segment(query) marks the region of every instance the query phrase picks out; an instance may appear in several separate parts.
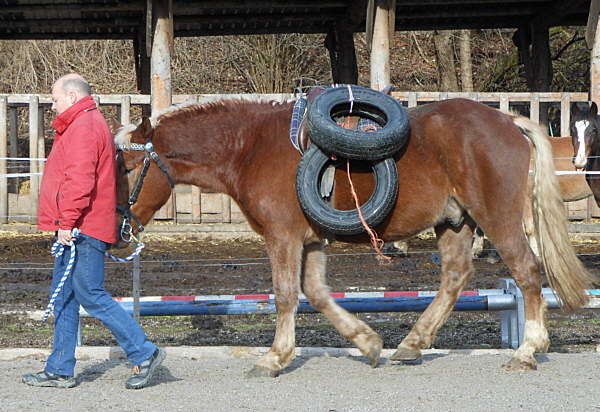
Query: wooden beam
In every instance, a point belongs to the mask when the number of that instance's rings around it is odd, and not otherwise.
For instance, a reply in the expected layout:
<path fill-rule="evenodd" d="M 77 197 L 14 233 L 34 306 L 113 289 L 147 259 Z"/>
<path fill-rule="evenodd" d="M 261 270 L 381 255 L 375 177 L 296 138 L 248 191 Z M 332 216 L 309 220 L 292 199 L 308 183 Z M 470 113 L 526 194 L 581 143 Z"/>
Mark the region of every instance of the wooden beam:
<path fill-rule="evenodd" d="M 598 19 L 600 12 L 600 0 L 591 0 L 590 9 L 588 16 L 588 19 L 586 27 L 586 32 L 585 37 L 588 48 L 591 49 L 594 47 L 594 42 L 596 34 Z"/>
<path fill-rule="evenodd" d="M 171 52 L 173 49 L 173 0 L 153 0 L 152 11 L 153 29 L 151 59 L 151 105 L 153 114 L 160 110 L 171 106 L 172 100 L 171 75 Z"/>
<path fill-rule="evenodd" d="M 373 5 L 374 20 L 371 53 L 371 64 L 370 87 L 376 90 L 381 90 L 390 83 L 390 31 L 393 31 L 393 25 L 390 25 L 390 12 L 395 8 L 396 0 L 374 0 Z"/>
<path fill-rule="evenodd" d="M 365 29 L 366 35 L 367 48 L 370 52 L 371 50 L 373 39 L 373 34 L 375 23 L 375 0 L 369 0 L 367 7 L 367 13 L 365 25 L 366 27 Z M 396 0 L 390 0 L 390 3 L 388 11 L 388 15 L 389 43 L 393 43 L 393 39 L 395 31 L 396 19 Z"/>
<path fill-rule="evenodd" d="M 7 162 L 6 158 L 8 154 L 8 132 L 7 128 L 8 114 L 8 100 L 6 95 L 1 95 L 0 98 L 0 175 L 8 173 Z M 8 178 L 4 177 L 0 177 L 0 223 L 4 224 L 8 222 Z"/>
<path fill-rule="evenodd" d="M 340 84 L 357 84 L 358 80 L 358 67 L 356 57 L 353 34 L 363 22 L 367 11 L 367 0 L 356 0 L 336 22 L 328 33 L 324 43 L 329 52 L 332 72 L 332 77 L 333 83 Z"/>
<path fill-rule="evenodd" d="M 146 38 L 141 42 L 145 45 L 146 55 L 150 59 L 152 48 L 152 38 L 154 26 L 153 28 L 153 10 L 152 6 L 153 4 L 153 0 L 146 0 L 146 4 L 145 23 L 143 27 L 143 35 Z"/>
<path fill-rule="evenodd" d="M 39 139 L 40 137 L 38 124 L 39 118 L 39 111 L 40 107 L 39 102 L 39 96 L 31 96 L 29 100 L 29 158 L 36 159 L 40 157 L 39 150 Z M 36 175 L 30 175 L 30 207 L 29 214 L 30 212 L 29 224 L 37 224 L 38 203 L 40 176 Z M 34 174 L 40 172 L 39 161 L 33 159 L 30 163 L 30 173 Z"/>
<path fill-rule="evenodd" d="M 371 49 L 373 38 L 373 33 L 375 14 L 375 0 L 368 0 L 365 26 L 367 50 L 371 53 Z"/>
<path fill-rule="evenodd" d="M 567 2 L 563 0 L 553 0 L 540 12 L 538 11 L 535 16 L 531 16 L 530 20 L 530 24 L 537 27 L 548 27 L 548 28 L 559 25 L 565 25 L 565 16 L 572 13 L 580 8 L 583 4 L 588 2 L 590 0 L 574 0 Z"/>
<path fill-rule="evenodd" d="M 147 46 L 148 37 L 145 32 L 138 31 L 137 36 L 133 39 L 134 47 L 134 55 L 136 75 L 136 82 L 138 91 L 142 94 L 147 95 L 151 95 L 151 45 Z M 151 116 L 151 107 L 148 105 L 142 105 L 142 114 L 145 116 Z M 145 26 L 140 24 L 141 30 L 145 30 Z"/>
<path fill-rule="evenodd" d="M 598 27 L 599 22 L 597 20 L 594 39 L 591 52 L 591 63 L 590 74 L 591 78 L 590 91 L 590 100 L 600 105 L 600 31 Z"/>
<path fill-rule="evenodd" d="M 152 29 L 151 72 L 151 110 L 153 115 L 161 110 L 171 106 L 172 102 L 171 59 L 171 54 L 173 50 L 174 37 L 173 30 L 173 0 L 152 0 Z M 164 206 L 155 213 L 154 218 L 168 217 L 176 221 L 177 217 L 176 198 L 174 190 L 170 198 Z"/>

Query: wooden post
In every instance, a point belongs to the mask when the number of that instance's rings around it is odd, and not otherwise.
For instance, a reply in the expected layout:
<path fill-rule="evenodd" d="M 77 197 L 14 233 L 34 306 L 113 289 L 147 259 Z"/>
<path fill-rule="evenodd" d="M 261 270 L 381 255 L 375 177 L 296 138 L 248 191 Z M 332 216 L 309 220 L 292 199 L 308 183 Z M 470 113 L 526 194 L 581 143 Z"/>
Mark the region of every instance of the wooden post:
<path fill-rule="evenodd" d="M 600 105 L 600 32 L 599 28 L 600 22 L 598 15 L 600 12 L 600 0 L 592 0 L 590 7 L 590 13 L 588 17 L 588 23 L 586 29 L 586 42 L 589 48 L 591 45 L 590 78 L 590 101 Z M 587 203 L 587 211 L 586 220 L 591 222 L 593 204 L 590 197 Z"/>
<path fill-rule="evenodd" d="M 221 204 L 222 212 L 222 223 L 230 223 L 232 222 L 231 217 L 231 199 L 228 195 L 222 194 L 222 200 Z"/>
<path fill-rule="evenodd" d="M 571 102 L 569 93 L 561 93 L 561 102 L 560 117 L 561 129 L 560 136 L 565 137 L 570 135 L 569 125 L 570 121 L 570 106 Z"/>
<path fill-rule="evenodd" d="M 17 107 L 13 106 L 9 108 L 9 141 L 10 148 L 9 151 L 10 157 L 14 157 L 14 158 L 18 157 L 18 111 Z"/>
<path fill-rule="evenodd" d="M 6 158 L 8 153 L 7 147 L 8 143 L 7 122 L 8 118 L 7 113 L 8 100 L 7 96 L 3 95 L 0 98 L 0 223 L 8 223 L 8 177 L 2 177 L 1 175 L 5 175 L 8 173 L 7 162 Z"/>
<path fill-rule="evenodd" d="M 154 115 L 161 110 L 169 107 L 172 103 L 171 62 L 171 53 L 173 49 L 174 36 L 173 31 L 173 0 L 152 0 L 152 27 L 153 31 L 151 55 L 151 106 L 152 114 Z M 177 211 L 175 191 L 173 191 L 170 199 L 163 208 L 156 213 L 155 217 L 166 216 L 176 220 Z"/>
<path fill-rule="evenodd" d="M 590 10 L 588 16 L 588 20 L 586 26 L 585 40 L 588 48 L 591 49 L 593 48 L 597 33 L 597 27 L 599 18 L 600 10 L 600 0 L 591 0 L 590 6 Z"/>
<path fill-rule="evenodd" d="M 140 93 L 144 95 L 151 95 L 150 65 L 151 67 L 150 61 L 151 49 L 150 51 L 146 44 L 151 44 L 151 39 L 147 39 L 146 32 L 151 30 L 151 18 L 147 28 L 145 25 L 143 32 L 138 31 L 133 41 L 134 46 L 135 64 L 137 88 Z M 151 116 L 150 105 L 142 105 L 142 115 L 147 116 Z M 152 1 L 148 0 L 148 1 L 151 6 Z"/>
<path fill-rule="evenodd" d="M 134 298 L 133 307 L 133 315 L 135 319 L 139 324 L 140 320 L 140 281 L 141 277 L 140 275 L 141 271 L 140 260 L 139 255 L 136 255 L 133 259 L 132 282 L 133 280 L 133 300 Z"/>
<path fill-rule="evenodd" d="M 524 66 L 527 85 L 532 92 L 545 92 L 549 91 L 553 76 L 551 56 L 549 42 L 549 22 L 545 22 L 540 19 L 536 19 L 521 26 L 512 38 L 519 50 L 521 60 Z M 538 122 L 544 127 L 548 127 L 548 104 L 544 102 L 540 103 L 539 100 L 537 108 L 539 110 L 536 118 L 531 116 L 532 119 Z"/>
<path fill-rule="evenodd" d="M 121 98 L 119 122 L 124 125 L 130 124 L 130 117 L 131 101 L 131 97 L 127 95 L 123 95 Z"/>
<path fill-rule="evenodd" d="M 38 156 L 41 158 L 46 158 L 45 145 L 45 137 L 44 130 L 45 132 L 44 123 L 44 107 L 39 105 L 38 118 L 38 134 L 39 138 L 38 143 Z M 38 172 L 43 173 L 45 166 L 45 162 L 41 161 L 38 161 Z"/>
<path fill-rule="evenodd" d="M 192 186 L 191 196 L 192 198 L 191 221 L 197 224 L 201 223 L 202 211 L 202 206 L 201 189 L 196 186 Z"/>
<path fill-rule="evenodd" d="M 507 96 L 505 94 L 501 94 L 500 99 L 500 110 L 506 113 L 507 112 L 510 110 L 509 100 Z"/>
<path fill-rule="evenodd" d="M 395 4 L 395 0 L 376 0 L 373 2 L 374 12 L 374 19 L 371 50 L 371 64 L 370 87 L 376 90 L 380 90 L 390 83 L 390 39 L 393 35 L 394 28 Z"/>
<path fill-rule="evenodd" d="M 18 110 L 16 106 L 12 106 L 8 108 L 9 112 L 8 127 L 9 151 L 9 157 L 18 158 Z M 18 193 L 19 184 L 22 178 L 16 177 L 8 182 L 9 191 L 12 193 Z"/>
<path fill-rule="evenodd" d="M 39 160 L 32 160 L 39 158 L 39 129 L 38 125 L 39 115 L 39 96 L 31 96 L 29 103 L 29 157 L 31 158 L 29 171 L 32 175 L 30 177 L 30 190 L 29 194 L 30 198 L 30 214 L 29 223 L 33 224 L 37 224 L 37 217 L 38 201 L 40 177 L 34 174 L 39 172 L 40 168 L 38 166 Z"/>
<path fill-rule="evenodd" d="M 591 51 L 591 66 L 590 71 L 591 81 L 590 100 L 600 105 L 600 31 L 598 28 L 599 21 L 596 18 L 596 28 L 594 33 L 592 50 Z"/>
<path fill-rule="evenodd" d="M 535 122 L 539 122 L 540 116 L 540 100 L 539 93 L 533 92 L 535 93 L 531 93 L 530 106 L 530 119 L 534 121 Z"/>
<path fill-rule="evenodd" d="M 358 80 L 358 69 L 353 34 L 364 20 L 367 12 L 367 0 L 355 0 L 353 4 L 348 7 L 346 12 L 338 19 L 328 33 L 324 42 L 325 47 L 329 50 L 332 73 L 332 77 L 333 83 L 340 84 L 357 84 Z"/>
<path fill-rule="evenodd" d="M 151 100 L 152 112 L 153 114 L 172 105 L 171 70 L 171 52 L 173 48 L 173 0 L 153 0 L 152 12 L 153 32 L 151 59 L 151 70 L 152 74 L 151 89 Z"/>

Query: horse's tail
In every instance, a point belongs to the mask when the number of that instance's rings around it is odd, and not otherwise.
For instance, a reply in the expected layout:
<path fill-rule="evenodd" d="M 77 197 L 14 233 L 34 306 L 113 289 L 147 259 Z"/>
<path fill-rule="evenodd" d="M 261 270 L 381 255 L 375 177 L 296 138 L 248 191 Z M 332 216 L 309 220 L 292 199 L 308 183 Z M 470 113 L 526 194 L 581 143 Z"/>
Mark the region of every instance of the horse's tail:
<path fill-rule="evenodd" d="M 556 176 L 552 147 L 545 132 L 538 124 L 527 118 L 513 115 L 512 120 L 525 136 L 529 139 L 533 146 L 534 169 L 532 179 L 532 194 L 531 198 L 536 237 L 538 244 L 540 257 L 547 277 L 551 286 L 558 294 L 565 308 L 576 310 L 585 305 L 589 299 L 585 292 L 590 286 L 592 282 L 592 277 L 578 258 L 571 243 L 567 229 L 567 215 L 560 189 Z"/>

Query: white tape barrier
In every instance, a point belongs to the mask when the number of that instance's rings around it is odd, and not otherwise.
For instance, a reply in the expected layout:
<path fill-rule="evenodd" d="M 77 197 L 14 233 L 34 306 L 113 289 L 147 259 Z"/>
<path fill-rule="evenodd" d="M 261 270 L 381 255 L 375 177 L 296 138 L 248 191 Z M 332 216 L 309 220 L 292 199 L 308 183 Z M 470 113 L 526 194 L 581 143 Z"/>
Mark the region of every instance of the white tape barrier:
<path fill-rule="evenodd" d="M 0 178 L 15 178 L 22 177 L 41 176 L 42 174 L 40 171 L 35 173 L 14 173 L 0 174 Z M 37 161 L 42 162 L 46 162 L 46 158 L 24 158 L 4 157 L 0 157 L 0 161 L 3 160 L 11 161 L 32 162 Z"/>

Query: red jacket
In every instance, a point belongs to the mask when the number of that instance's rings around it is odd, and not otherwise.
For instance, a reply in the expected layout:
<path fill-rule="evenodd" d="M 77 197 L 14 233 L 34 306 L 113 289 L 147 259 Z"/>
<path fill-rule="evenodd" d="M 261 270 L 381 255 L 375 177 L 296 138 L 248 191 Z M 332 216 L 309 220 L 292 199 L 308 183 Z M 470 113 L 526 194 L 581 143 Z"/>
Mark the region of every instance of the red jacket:
<path fill-rule="evenodd" d="M 108 243 L 116 243 L 116 150 L 112 134 L 107 123 L 91 96 L 87 96 L 56 117 L 52 125 L 56 131 L 55 139 L 45 167 L 41 183 L 38 212 L 38 229 L 53 231 L 65 229 L 79 228 L 82 233 Z"/>

